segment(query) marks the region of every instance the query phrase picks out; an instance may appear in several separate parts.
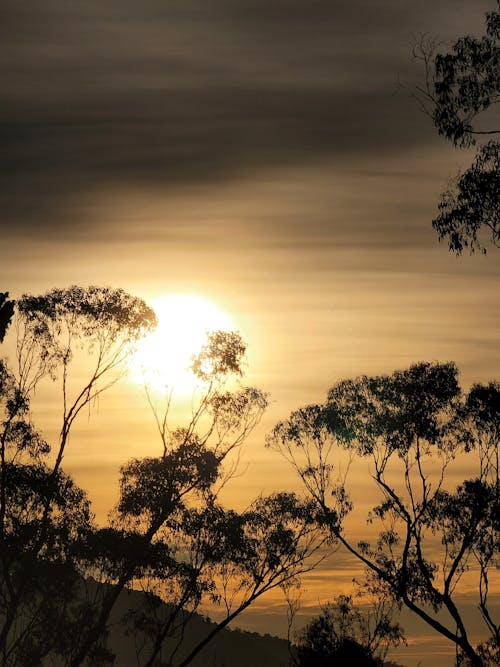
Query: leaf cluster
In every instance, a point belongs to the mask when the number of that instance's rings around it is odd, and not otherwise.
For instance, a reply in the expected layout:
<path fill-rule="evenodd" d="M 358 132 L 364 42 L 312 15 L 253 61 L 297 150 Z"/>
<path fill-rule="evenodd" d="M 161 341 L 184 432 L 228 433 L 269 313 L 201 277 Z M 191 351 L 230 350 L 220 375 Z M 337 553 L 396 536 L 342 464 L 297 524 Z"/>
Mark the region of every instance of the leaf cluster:
<path fill-rule="evenodd" d="M 500 100 L 500 8 L 486 14 L 485 34 L 481 37 L 466 36 L 457 40 L 447 53 L 435 53 L 435 41 L 423 38 L 414 51 L 414 56 L 425 63 L 426 85 L 418 90 L 416 97 L 425 113 L 430 116 L 439 134 L 460 148 L 467 148 L 476 144 L 478 140 L 500 132 L 500 127 L 488 124 L 488 118 L 495 120 L 491 111 Z M 432 223 L 440 240 L 446 240 L 451 251 L 459 256 L 466 248 L 472 253 L 478 250 L 486 254 L 485 237 L 489 237 L 494 246 L 500 246 L 499 212 L 500 208 L 499 143 L 494 139 L 479 147 L 475 158 L 469 169 L 457 177 L 442 195 L 439 204 L 439 213 Z"/>
<path fill-rule="evenodd" d="M 391 646 L 397 646 L 404 641 L 402 630 L 398 623 L 393 620 L 394 606 L 385 602 L 383 597 L 377 597 L 370 606 L 356 604 L 351 595 L 340 595 L 333 601 L 323 606 L 319 615 L 313 618 L 299 635 L 297 647 L 299 667 L 310 667 L 318 665 L 347 664 L 382 667 L 387 650 Z"/>
<path fill-rule="evenodd" d="M 475 117 L 499 101 L 500 97 L 500 10 L 494 10 L 486 14 L 486 31 L 484 36 L 479 39 L 469 36 L 461 38 L 452 46 L 451 52 L 437 55 L 435 59 L 434 94 L 434 107 L 433 120 L 439 132 L 458 146 L 469 146 L 475 143 L 475 129 L 472 124 Z"/>
<path fill-rule="evenodd" d="M 480 148 L 470 168 L 457 178 L 456 182 L 442 194 L 438 207 L 439 213 L 432 224 L 441 240 L 447 239 L 451 251 L 459 255 L 467 248 L 472 252 L 481 249 L 484 255 L 486 251 L 482 244 L 481 235 L 482 230 L 488 231 L 494 246 L 500 246 L 500 143 L 496 141 L 489 141 Z"/>

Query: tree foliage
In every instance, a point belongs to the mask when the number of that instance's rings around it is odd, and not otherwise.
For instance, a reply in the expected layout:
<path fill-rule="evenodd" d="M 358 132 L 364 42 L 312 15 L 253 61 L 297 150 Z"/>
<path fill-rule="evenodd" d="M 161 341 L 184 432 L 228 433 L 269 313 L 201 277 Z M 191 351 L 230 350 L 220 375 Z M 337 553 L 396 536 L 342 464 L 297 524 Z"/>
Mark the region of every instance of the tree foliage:
<path fill-rule="evenodd" d="M 440 240 L 447 239 L 451 251 L 459 254 L 467 247 L 472 251 L 482 248 L 480 236 L 485 230 L 489 230 L 491 241 L 495 246 L 500 246 L 500 142 L 490 141 L 480 148 L 472 165 L 467 171 L 458 177 L 452 189 L 443 193 L 439 205 L 439 214 L 432 223 L 438 233 Z"/>
<path fill-rule="evenodd" d="M 440 134 L 444 136 L 458 146 L 469 146 L 475 144 L 477 135 L 490 134 L 500 130 L 500 128 L 482 130 L 475 122 L 478 116 L 500 101 L 499 73 L 500 65 L 500 55 L 498 44 L 500 37 L 500 11 L 494 10 L 486 14 L 486 23 L 485 34 L 480 38 L 466 36 L 457 40 L 449 53 L 436 55 L 434 60 L 433 121 Z"/>
<path fill-rule="evenodd" d="M 394 598 L 455 644 L 474 666 L 495 664 L 483 656 L 498 649 L 500 639 L 499 628 L 492 616 L 488 596 L 489 573 L 498 563 L 500 531 L 500 489 L 498 471 L 498 452 L 500 429 L 500 384 L 476 385 L 464 396 L 459 386 L 454 364 L 420 363 L 388 376 L 362 377 L 343 381 L 332 387 L 324 404 L 310 406 L 293 412 L 289 419 L 277 424 L 269 438 L 269 444 L 279 449 L 294 467 L 322 515 L 321 520 L 356 559 L 371 570 L 387 588 Z M 338 476 L 343 452 L 353 459 L 370 461 L 370 475 L 379 498 L 366 519 L 378 529 L 377 539 L 356 543 L 344 531 L 344 519 L 354 506 L 345 475 Z M 476 578 L 479 607 L 488 639 L 478 647 L 472 644 L 466 621 L 457 604 L 461 581 L 466 572 Z M 449 480 L 454 460 L 464 456 L 471 474 L 454 488 Z"/>
<path fill-rule="evenodd" d="M 2 343 L 4 339 L 7 330 L 10 324 L 14 311 L 15 302 L 11 300 L 8 300 L 9 293 L 8 292 L 4 293 L 0 293 L 0 343 Z"/>
<path fill-rule="evenodd" d="M 428 40 L 421 43 L 415 54 L 424 61 L 426 72 L 426 83 L 424 88 L 419 89 L 419 100 L 440 134 L 459 148 L 468 148 L 475 145 L 478 139 L 499 133 L 500 129 L 491 113 L 500 100 L 500 9 L 487 12 L 485 34 L 479 38 L 466 36 L 457 40 L 448 53 L 435 53 L 435 44 Z M 500 246 L 499 212 L 500 207 L 499 144 L 496 140 L 491 140 L 479 148 L 472 166 L 455 180 L 451 187 L 442 195 L 438 215 L 432 222 L 440 240 L 447 240 L 450 250 L 459 255 L 466 247 L 472 252 L 479 250 L 486 252 L 483 236 L 488 236 L 494 246 Z M 493 117 L 493 126 L 488 126 L 488 117 Z"/>
<path fill-rule="evenodd" d="M 16 379 L 6 366 L 4 361 L 0 359 L 0 412 L 2 416 L 1 447 L 0 558 L 0 606 L 2 665 L 38 665 L 47 654 L 60 655 L 66 651 L 66 637 L 72 634 L 83 623 L 82 608 L 76 596 L 79 580 L 77 545 L 92 527 L 92 517 L 87 497 L 61 469 L 54 470 L 49 461 L 50 447 L 34 428 L 29 416 L 29 400 L 19 389 Z M 67 635 L 60 632 L 63 627 Z"/>
<path fill-rule="evenodd" d="M 286 584 L 311 567 L 307 561 L 318 549 L 322 541 L 309 504 L 299 501 L 291 494 L 259 498 L 243 513 L 225 509 L 218 501 L 218 491 L 235 468 L 224 469 L 223 465 L 229 456 L 248 436 L 267 406 L 267 396 L 257 389 L 239 385 L 228 391 L 227 384 L 231 377 L 240 377 L 245 349 L 240 337 L 233 332 L 214 332 L 192 364 L 202 384 L 194 396 L 190 421 L 186 426 L 174 428 L 169 425 L 170 396 L 158 404 L 148 389 L 148 395 L 160 436 L 159 456 L 131 460 L 121 468 L 120 497 L 113 515 L 113 534 L 108 531 L 107 538 L 119 542 L 122 536 L 137 547 L 122 552 L 117 562 L 108 548 L 103 555 L 91 553 L 89 568 L 102 581 L 114 584 L 102 602 L 100 617 L 70 664 L 76 667 L 105 629 L 120 591 L 138 583 L 146 594 L 146 606 L 124 618 L 129 631 L 138 636 L 138 665 L 150 667 L 159 659 L 165 660 L 163 644 L 205 600 L 223 607 L 226 615 L 216 626 L 179 664 L 188 665 L 212 638 L 255 600 L 269 590 Z M 157 599 L 169 602 L 169 612 L 158 612 Z"/>
<path fill-rule="evenodd" d="M 356 604 L 352 595 L 339 595 L 331 602 L 323 606 L 319 615 L 313 618 L 298 636 L 297 651 L 297 659 L 298 667 L 318 667 L 332 665 L 363 665 L 377 667 L 383 667 L 385 657 L 390 646 L 397 646 L 404 641 L 402 630 L 398 623 L 394 621 L 395 605 L 382 590 L 370 586 L 370 602 L 366 605 L 366 595 L 360 590 L 357 595 L 365 604 Z"/>
<path fill-rule="evenodd" d="M 107 385 L 100 383 L 107 374 L 123 362 L 130 344 L 154 325 L 156 319 L 153 311 L 142 301 L 119 290 L 93 287 L 87 288 L 71 287 L 64 290 L 53 290 L 42 296 L 25 295 L 16 302 L 16 367 L 11 371 L 4 360 L 0 360 L 0 448 L 1 464 L 0 507 L 0 640 L 2 665 L 39 664 L 48 655 L 65 656 L 71 644 L 71 639 L 82 633 L 93 616 L 86 602 L 77 593 L 81 584 L 80 550 L 82 542 L 94 529 L 89 500 L 86 495 L 60 467 L 72 424 L 84 406 L 88 405 Z M 54 449 L 41 437 L 31 420 L 30 404 L 39 383 L 46 375 L 55 379 L 62 374 L 63 419 L 59 439 Z M 69 370 L 75 349 L 82 347 L 91 351 L 94 366 L 86 383 L 72 397 L 69 393 Z M 92 659 L 97 666 L 106 656 L 106 651 L 96 644 Z M 13 302 L 5 302 L 9 306 L 7 323 L 13 315 Z"/>
<path fill-rule="evenodd" d="M 187 422 L 181 426 L 171 424 L 171 394 L 158 400 L 149 388 L 145 390 L 159 434 L 158 454 L 125 461 L 120 470 L 119 499 L 107 525 L 95 526 L 88 497 L 61 468 L 73 425 L 81 411 L 119 378 L 125 361 L 139 337 L 156 325 L 155 313 L 141 300 L 116 289 L 72 287 L 37 296 L 24 295 L 16 304 L 16 369 L 12 371 L 0 360 L 1 459 L 0 514 L 0 663 L 4 667 L 38 665 L 49 659 L 67 667 L 108 665 L 114 661 L 107 642 L 110 623 L 122 622 L 124 630 L 135 637 L 137 667 L 152 667 L 173 660 L 164 647 L 165 639 L 179 635 L 193 613 L 205 602 L 222 606 L 225 614 L 221 622 L 180 663 L 187 666 L 212 637 L 267 590 L 290 585 L 315 563 L 309 562 L 326 538 L 315 519 L 315 504 L 302 501 L 290 493 L 258 498 L 244 513 L 224 508 L 218 500 L 219 492 L 234 472 L 238 456 L 231 457 L 257 424 L 268 403 L 264 392 L 241 384 L 245 345 L 237 332 L 212 332 L 192 364 L 198 381 Z M 30 403 L 40 382 L 47 377 L 60 383 L 63 408 L 60 435 L 51 446 L 40 436 L 30 417 Z M 144 604 L 116 617 L 117 602 L 128 588 L 142 588 Z M 81 385 L 72 377 L 72 362 L 83 353 L 88 374 Z"/>

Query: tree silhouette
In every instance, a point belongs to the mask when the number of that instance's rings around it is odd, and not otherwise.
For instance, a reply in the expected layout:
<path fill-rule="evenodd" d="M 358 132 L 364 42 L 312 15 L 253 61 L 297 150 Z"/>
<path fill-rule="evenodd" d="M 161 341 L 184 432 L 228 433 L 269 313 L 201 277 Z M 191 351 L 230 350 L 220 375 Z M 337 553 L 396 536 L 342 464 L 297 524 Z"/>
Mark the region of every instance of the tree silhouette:
<path fill-rule="evenodd" d="M 426 73 L 425 87 L 418 89 L 417 98 L 441 135 L 458 147 L 465 148 L 475 145 L 478 139 L 500 133 L 500 126 L 488 126 L 488 118 L 492 109 L 500 100 L 500 10 L 496 9 L 486 14 L 486 32 L 480 39 L 469 36 L 459 39 L 446 54 L 435 53 L 435 42 L 423 39 L 414 54 L 424 62 Z M 439 215 L 432 221 L 440 240 L 447 240 L 450 250 L 460 255 L 465 247 L 471 251 L 480 250 L 486 252 L 483 239 L 485 233 L 494 246 L 500 247 L 500 169 L 500 144 L 494 139 L 479 147 L 474 163 L 466 172 L 459 176 L 450 188 L 443 193 L 439 206 Z"/>
<path fill-rule="evenodd" d="M 38 297 L 24 295 L 17 303 L 16 373 L 10 371 L 4 361 L 0 360 L 0 401 L 1 419 L 0 444 L 1 466 L 0 511 L 0 645 L 2 665 L 37 664 L 48 654 L 64 655 L 68 645 L 66 639 L 81 631 L 92 614 L 75 596 L 79 581 L 78 545 L 93 526 L 89 502 L 85 495 L 60 468 L 72 426 L 79 412 L 114 381 L 108 377 L 123 361 L 131 343 L 156 323 L 154 312 L 142 301 L 118 289 L 70 287 L 64 290 L 54 290 Z M 37 432 L 30 418 L 30 400 L 44 376 L 62 377 L 63 420 L 55 454 Z M 75 349 L 84 347 L 92 352 L 93 368 L 83 387 L 70 394 L 70 368 Z M 92 659 L 97 666 L 100 658 L 96 652 Z"/>
<path fill-rule="evenodd" d="M 376 595 L 371 596 L 370 605 L 362 607 L 354 604 L 353 596 L 340 595 L 334 601 L 323 606 L 319 615 L 312 619 L 303 631 L 299 634 L 297 646 L 297 667 L 318 667 L 332 665 L 362 665 L 380 667 L 384 664 L 384 659 L 390 646 L 398 646 L 403 640 L 402 631 L 398 623 L 393 621 L 394 603 L 381 591 L 376 591 Z M 371 594 L 375 593 L 375 587 L 371 586 Z"/>
<path fill-rule="evenodd" d="M 289 419 L 278 424 L 269 437 L 269 444 L 279 450 L 295 468 L 305 488 L 322 513 L 321 521 L 357 560 L 370 569 L 395 599 L 456 645 L 471 664 L 477 667 L 492 664 L 500 643 L 499 627 L 492 617 L 488 596 L 489 573 L 497 561 L 500 550 L 500 489 L 498 471 L 498 451 L 500 431 L 500 384 L 475 385 L 466 396 L 461 392 L 457 379 L 457 369 L 453 364 L 421 363 L 388 376 L 362 377 L 343 381 L 331 388 L 325 404 L 308 406 L 292 413 Z M 370 461 L 370 477 L 380 498 L 368 516 L 369 522 L 378 528 L 377 539 L 355 543 L 343 530 L 342 521 L 352 508 L 346 477 L 339 474 L 343 452 L 351 458 Z M 488 640 L 477 646 L 473 645 L 467 627 L 467 621 L 457 604 L 462 576 L 467 571 L 477 579 L 478 603 Z M 459 456 L 465 459 L 471 476 L 453 488 L 449 480 L 454 460 Z"/>
<path fill-rule="evenodd" d="M 229 392 L 226 387 L 232 376 L 240 376 L 245 348 L 239 335 L 231 332 L 213 332 L 193 362 L 193 369 L 203 383 L 193 402 L 190 422 L 184 428 L 174 428 L 169 425 L 170 395 L 157 407 L 148 391 L 160 438 L 160 456 L 131 460 L 121 469 L 120 498 L 113 515 L 113 527 L 96 534 L 88 560 L 88 573 L 113 586 L 107 588 L 94 624 L 68 662 L 72 667 L 82 664 L 107 629 L 111 614 L 121 592 L 136 581 L 146 594 L 146 604 L 124 618 L 129 632 L 139 635 L 138 665 L 152 667 L 158 659 L 173 658 L 164 654 L 163 643 L 183 626 L 205 598 L 223 605 L 226 617 L 177 664 L 183 667 L 191 662 L 213 637 L 265 592 L 288 583 L 313 566 L 308 562 L 326 539 L 319 534 L 313 504 L 298 501 L 291 493 L 259 498 L 243 514 L 224 509 L 217 500 L 219 490 L 233 470 L 224 471 L 223 464 L 229 454 L 243 442 L 259 419 L 267 404 L 267 396 L 255 388 L 241 386 Z M 158 599 L 169 603 L 168 611 L 158 612 Z"/>
<path fill-rule="evenodd" d="M 350 637 L 332 641 L 322 635 L 325 631 L 323 624 L 325 618 L 321 616 L 309 625 L 302 639 L 302 644 L 299 648 L 299 667 L 349 667 L 354 664 L 358 667 L 380 667 L 381 663 L 374 658 L 366 648 Z"/>
<path fill-rule="evenodd" d="M 7 329 L 11 321 L 14 312 L 15 302 L 11 300 L 8 300 L 9 293 L 7 292 L 5 293 L 0 293 L 0 343 L 3 342 Z"/>
<path fill-rule="evenodd" d="M 292 493 L 259 498 L 243 513 L 225 509 L 218 500 L 219 491 L 234 473 L 237 457 L 229 460 L 255 427 L 267 405 L 267 396 L 260 390 L 240 384 L 246 346 L 236 332 L 212 332 L 192 364 L 199 384 L 192 397 L 190 417 L 182 428 L 170 422 L 171 393 L 157 403 L 150 389 L 146 393 L 159 433 L 158 455 L 133 459 L 122 464 L 118 502 L 106 526 L 95 526 L 88 497 L 61 468 L 77 416 L 122 375 L 124 362 L 138 337 L 155 326 L 155 314 L 144 302 L 118 289 L 72 287 L 38 296 L 25 295 L 16 303 L 16 368 L 14 373 L 0 360 L 1 459 L 0 518 L 0 663 L 4 667 L 38 665 L 49 659 L 67 667 L 109 665 L 114 656 L 106 644 L 111 621 L 123 623 L 123 630 L 136 637 L 138 667 L 150 667 L 175 657 L 164 649 L 165 639 L 178 636 L 201 603 L 207 600 L 222 605 L 226 616 L 179 663 L 187 666 L 215 635 L 266 591 L 298 581 L 299 575 L 315 565 L 312 559 L 328 536 L 318 525 L 315 503 L 298 500 Z M 62 405 L 61 429 L 53 450 L 38 434 L 30 418 L 30 400 L 44 377 L 60 382 Z M 143 589 L 144 606 L 128 610 L 122 618 L 111 617 L 124 590 L 135 587 Z M 88 376 L 81 385 L 71 372 L 74 357 L 85 353 Z"/>

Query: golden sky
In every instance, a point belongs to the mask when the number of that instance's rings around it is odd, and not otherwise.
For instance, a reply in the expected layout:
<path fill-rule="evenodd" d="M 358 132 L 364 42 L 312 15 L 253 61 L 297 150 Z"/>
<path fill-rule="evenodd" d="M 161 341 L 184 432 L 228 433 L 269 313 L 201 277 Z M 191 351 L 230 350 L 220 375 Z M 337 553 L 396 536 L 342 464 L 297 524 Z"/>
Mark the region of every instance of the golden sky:
<path fill-rule="evenodd" d="M 339 379 L 360 374 L 389 373 L 419 360 L 457 362 L 463 386 L 500 377 L 500 267 L 499 254 L 452 256 L 430 228 L 440 193 L 472 156 L 455 150 L 439 138 L 410 95 L 423 73 L 409 55 L 413 38 L 424 31 L 448 41 L 464 33 L 481 33 L 484 13 L 495 4 L 484 0 L 421 2 L 338 0 L 223 1 L 67 2 L 21 3 L 5 2 L 3 119 L 7 137 L 2 152 L 0 288 L 15 297 L 73 284 L 112 285 L 149 300 L 177 292 L 205 297 L 229 314 L 248 343 L 248 381 L 271 393 L 270 409 L 242 452 L 241 474 L 227 490 L 227 501 L 241 508 L 259 493 L 293 486 L 293 476 L 281 458 L 263 447 L 264 434 L 295 407 L 324 400 L 328 388 Z M 65 465 L 91 493 L 100 519 L 115 501 L 118 467 L 129 457 L 153 453 L 158 444 L 151 417 L 139 387 L 126 380 L 102 397 L 98 411 L 80 420 L 71 441 Z M 345 579 L 350 566 L 341 559 L 338 566 L 315 573 L 302 596 L 305 610 L 318 605 L 318 591 Z M 42 431 L 50 437 L 61 411 L 52 386 L 38 395 L 34 411 Z M 281 601 L 263 600 L 238 624 L 268 630 L 268 616 L 282 614 Z M 408 665 L 451 665 L 450 660 L 427 661 L 423 643 L 405 654 Z M 439 650 L 439 640 L 425 632 L 430 654 Z"/>

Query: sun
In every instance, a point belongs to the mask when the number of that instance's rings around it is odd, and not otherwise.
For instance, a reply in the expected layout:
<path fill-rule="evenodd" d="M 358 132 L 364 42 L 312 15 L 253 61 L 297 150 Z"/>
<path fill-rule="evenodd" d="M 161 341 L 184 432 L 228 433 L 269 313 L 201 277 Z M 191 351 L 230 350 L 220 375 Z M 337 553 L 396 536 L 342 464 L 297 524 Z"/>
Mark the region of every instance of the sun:
<path fill-rule="evenodd" d="M 173 392 L 177 395 L 185 395 L 190 393 L 200 381 L 190 370 L 193 356 L 198 353 L 206 340 L 207 333 L 218 330 L 231 331 L 235 329 L 234 324 L 230 316 L 210 301 L 197 295 L 183 294 L 171 294 L 155 299 L 150 304 L 158 317 L 158 325 L 154 332 L 140 341 L 130 364 L 132 380 L 161 392 Z"/>

